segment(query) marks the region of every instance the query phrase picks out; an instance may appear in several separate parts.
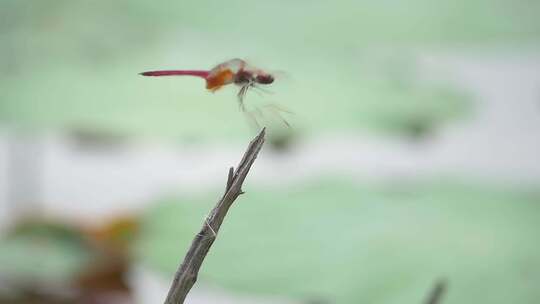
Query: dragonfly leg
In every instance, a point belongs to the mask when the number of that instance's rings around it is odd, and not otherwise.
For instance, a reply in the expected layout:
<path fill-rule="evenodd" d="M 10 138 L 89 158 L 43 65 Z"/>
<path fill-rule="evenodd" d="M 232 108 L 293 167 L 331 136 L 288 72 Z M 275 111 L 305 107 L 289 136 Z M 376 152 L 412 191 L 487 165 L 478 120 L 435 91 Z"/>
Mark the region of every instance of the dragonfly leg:
<path fill-rule="evenodd" d="M 247 111 L 246 110 L 244 102 L 244 98 L 247 93 L 248 89 L 253 86 L 253 83 L 251 82 L 248 83 L 242 86 L 238 94 L 237 95 L 239 103 L 240 110 L 243 112 Z"/>

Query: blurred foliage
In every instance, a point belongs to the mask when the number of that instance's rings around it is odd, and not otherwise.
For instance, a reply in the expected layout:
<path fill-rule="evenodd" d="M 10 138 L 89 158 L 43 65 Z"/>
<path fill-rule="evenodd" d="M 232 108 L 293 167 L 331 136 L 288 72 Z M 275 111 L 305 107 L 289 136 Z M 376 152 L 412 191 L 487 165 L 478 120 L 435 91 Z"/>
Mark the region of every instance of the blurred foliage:
<path fill-rule="evenodd" d="M 142 0 L 98 1 L 57 1 L 5 0 L 0 3 L 0 67 L 3 72 L 0 76 L 0 120 L 3 124 L 42 128 L 67 128 L 192 138 L 219 137 L 239 137 L 250 131 L 238 110 L 233 90 L 209 94 L 200 79 L 145 79 L 136 74 L 147 69 L 172 68 L 210 68 L 215 64 L 234 57 L 244 57 L 266 68 L 286 71 L 288 76 L 281 77 L 272 89 L 277 93 L 261 98 L 252 93 L 253 102 L 276 102 L 286 106 L 298 114 L 290 122 L 302 133 L 358 128 L 387 132 L 408 133 L 411 126 L 415 135 L 419 127 L 430 129 L 447 120 L 462 116 L 470 110 L 469 99 L 463 90 L 447 83 L 429 84 L 418 80 L 413 70 L 393 63 L 396 57 L 415 65 L 415 48 L 474 46 L 537 42 L 540 32 L 537 1 L 483 0 L 437 1 L 417 0 L 404 2 L 366 1 L 287 1 L 255 2 L 236 0 L 224 2 L 178 1 L 147 2 Z M 364 63 L 373 62 L 380 49 L 393 50 L 368 72 Z M 395 75 L 412 81 L 405 86 L 395 85 Z M 389 73 L 375 73 L 382 69 Z"/>
<path fill-rule="evenodd" d="M 120 298 L 130 302 L 130 291 L 125 279 L 130 263 L 129 247 L 137 232 L 138 222 L 135 217 L 126 217 L 116 218 L 102 226 L 84 227 L 57 221 L 34 219 L 21 221 L 15 224 L 0 241 L 0 303 L 85 303 L 92 304 L 119 303 Z"/>
<path fill-rule="evenodd" d="M 213 247 L 202 268 L 201 279 L 244 292 L 286 295 L 299 299 L 322 299 L 331 303 L 421 303 L 437 278 L 446 278 L 451 286 L 443 303 L 536 303 L 540 296 L 537 284 L 540 279 L 540 247 L 536 240 L 540 225 L 537 214 L 540 210 L 540 194 L 537 190 L 513 189 L 442 182 L 434 183 L 379 184 L 359 186 L 344 180 L 323 180 L 309 184 L 263 191 L 249 189 L 247 195 L 241 196 L 231 210 Z M 142 226 L 142 238 L 137 247 L 140 257 L 147 265 L 172 275 L 219 193 L 212 196 L 167 199 L 150 210 Z"/>
<path fill-rule="evenodd" d="M 36 282 L 40 281 L 62 283 L 70 281 L 76 273 L 82 270 L 83 265 L 89 261 L 90 248 L 85 239 L 74 227 L 52 222 L 44 222 L 29 221 L 20 223 L 11 230 L 5 238 L 0 241 L 0 276 L 23 282 L 27 281 Z"/>

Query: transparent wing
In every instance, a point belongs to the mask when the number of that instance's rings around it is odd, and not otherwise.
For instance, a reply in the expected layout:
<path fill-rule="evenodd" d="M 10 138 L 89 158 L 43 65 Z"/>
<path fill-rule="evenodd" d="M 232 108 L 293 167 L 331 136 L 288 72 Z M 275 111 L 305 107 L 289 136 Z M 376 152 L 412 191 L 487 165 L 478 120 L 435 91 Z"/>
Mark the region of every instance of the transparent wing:
<path fill-rule="evenodd" d="M 246 118 L 249 125 L 258 129 L 262 127 L 269 127 L 279 125 L 291 128 L 291 124 L 290 124 L 285 116 L 294 114 L 293 112 L 276 103 L 270 103 L 259 106 L 253 106 L 247 107 L 244 105 L 241 109 L 243 113 Z"/>
<path fill-rule="evenodd" d="M 243 60 L 238 58 L 234 58 L 234 59 L 229 60 L 219 64 L 212 69 L 210 73 L 214 74 L 218 73 L 224 70 L 229 70 L 234 73 L 238 72 L 241 69 L 245 68 L 248 64 Z"/>

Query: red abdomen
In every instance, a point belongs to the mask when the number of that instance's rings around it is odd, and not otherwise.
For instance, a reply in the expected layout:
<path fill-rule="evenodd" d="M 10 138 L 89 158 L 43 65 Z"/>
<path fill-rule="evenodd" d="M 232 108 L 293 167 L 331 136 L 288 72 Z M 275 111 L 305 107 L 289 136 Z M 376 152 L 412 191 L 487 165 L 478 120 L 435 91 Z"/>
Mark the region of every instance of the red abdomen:
<path fill-rule="evenodd" d="M 141 75 L 146 76 L 193 76 L 202 78 L 206 79 L 209 75 L 210 73 L 209 71 L 197 70 L 162 70 L 158 71 L 151 71 L 140 73 Z"/>

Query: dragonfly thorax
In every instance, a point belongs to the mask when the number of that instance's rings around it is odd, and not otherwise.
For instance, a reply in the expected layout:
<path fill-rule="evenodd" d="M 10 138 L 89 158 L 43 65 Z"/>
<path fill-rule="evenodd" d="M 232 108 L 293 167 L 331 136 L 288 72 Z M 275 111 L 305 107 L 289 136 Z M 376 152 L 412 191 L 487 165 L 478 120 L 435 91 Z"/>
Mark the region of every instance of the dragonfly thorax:
<path fill-rule="evenodd" d="M 241 70 L 237 72 L 234 79 L 234 83 L 238 85 L 243 85 L 247 84 L 252 83 L 255 81 L 255 77 L 254 77 L 253 73 L 245 70 Z"/>

